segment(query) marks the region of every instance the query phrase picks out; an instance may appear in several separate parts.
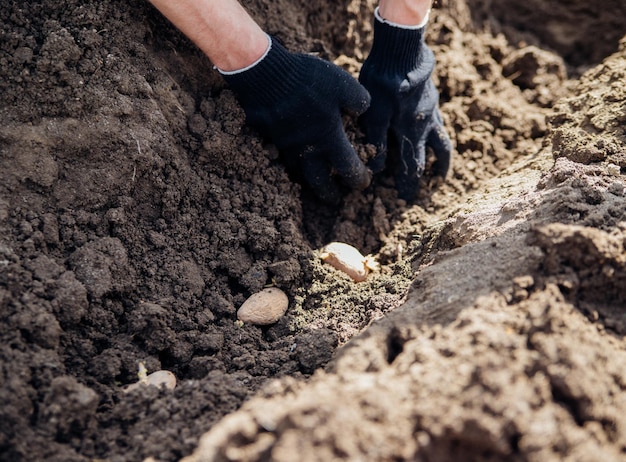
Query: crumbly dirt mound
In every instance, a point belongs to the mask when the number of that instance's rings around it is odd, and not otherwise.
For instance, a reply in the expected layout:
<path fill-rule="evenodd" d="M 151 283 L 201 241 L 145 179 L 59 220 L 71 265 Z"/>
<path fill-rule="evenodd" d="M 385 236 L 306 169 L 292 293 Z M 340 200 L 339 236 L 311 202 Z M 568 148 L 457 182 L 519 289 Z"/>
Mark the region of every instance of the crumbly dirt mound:
<path fill-rule="evenodd" d="M 542 152 L 521 159 L 497 177 L 485 183 L 432 232 L 431 248 L 440 250 L 424 257 L 405 303 L 342 347 L 325 372 L 318 372 L 307 384 L 289 379 L 274 382 L 235 413 L 225 418 L 203 437 L 197 450 L 184 462 L 264 460 L 291 461 L 295 452 L 305 461 L 342 460 L 509 460 L 532 461 L 559 460 L 622 460 L 626 451 L 626 341 L 623 286 L 626 282 L 626 218 L 623 205 L 626 188 L 619 168 L 608 162 L 585 165 L 557 155 L 555 163 L 549 140 Z M 624 50 L 604 62 L 601 69 L 623 69 Z M 608 116 L 619 114 L 623 107 L 610 105 L 621 93 L 607 95 Z M 581 100 L 588 89 L 585 78 L 577 88 Z M 582 106 L 579 110 L 588 114 L 593 108 Z M 550 129 L 554 134 L 563 127 L 555 125 Z M 595 109 L 603 104 L 594 98 Z"/>
<path fill-rule="evenodd" d="M 288 379 L 275 384 L 236 413 L 227 417 L 202 439 L 198 451 L 184 462 L 219 460 L 264 460 L 291 461 L 295 453 L 303 461 L 349 460 L 535 460 L 620 460 L 626 440 L 623 412 L 626 407 L 623 369 L 626 365 L 623 343 L 608 335 L 604 335 L 570 304 L 565 302 L 556 286 L 549 286 L 513 306 L 501 295 L 482 296 L 450 325 L 417 329 L 407 325 L 390 332 L 388 348 L 369 344 L 358 346 L 359 362 L 364 365 L 363 354 L 367 353 L 368 368 L 355 370 L 353 352 L 339 359 L 335 372 L 329 375 L 317 374 L 306 386 Z"/>
<path fill-rule="evenodd" d="M 550 117 L 554 127 L 551 133 L 552 146 L 555 156 L 567 158 L 577 162 L 587 164 L 604 161 L 614 164 L 621 168 L 626 168 L 626 153 L 623 148 L 626 137 L 626 113 L 623 108 L 626 103 L 626 89 L 623 84 L 626 79 L 626 58 L 623 53 L 626 48 L 626 40 L 621 40 L 619 52 L 611 59 L 581 76 L 578 95 L 562 100 L 555 108 L 555 114 Z"/>
<path fill-rule="evenodd" d="M 235 98 L 206 58 L 144 1 L 43 0 L 27 3 L 11 0 L 0 6 L 0 400 L 0 461 L 177 460 L 193 452 L 205 430 L 215 450 L 233 460 L 290 459 L 295 448 L 311 447 L 311 457 L 444 460 L 457 454 L 496 459 L 584 458 L 592 451 L 610 461 L 626 451 L 624 421 L 624 280 L 624 93 L 625 47 L 575 82 L 569 79 L 617 48 L 621 25 L 579 7 L 587 2 L 558 3 L 568 17 L 608 32 L 574 56 L 537 27 L 521 35 L 507 8 L 480 1 L 445 0 L 433 14 L 427 37 L 439 61 L 434 79 L 441 92 L 441 108 L 456 149 L 452 171 L 443 185 L 426 178 L 415 205 L 398 200 L 390 178 L 381 176 L 364 193 L 347 193 L 340 207 L 324 206 L 288 177 L 276 151 L 248 128 Z M 356 74 L 371 45 L 374 0 L 321 1 L 255 0 L 245 4 L 262 26 L 293 50 L 316 53 Z M 382 269 L 359 285 L 321 262 L 316 251 L 331 240 L 343 240 L 378 258 Z M 236 307 L 269 283 L 282 288 L 291 299 L 287 316 L 271 327 L 236 326 Z M 167 368 L 179 378 L 174 391 L 149 387 L 124 394 L 123 386 L 136 381 L 140 362 L 150 371 Z M 357 148 L 366 150 L 353 120 L 345 122 Z M 203 445 L 193 458 L 208 458 Z"/>
<path fill-rule="evenodd" d="M 555 51 L 573 66 L 587 66 L 599 63 L 603 58 L 616 51 L 618 42 L 626 33 L 626 25 L 623 20 L 626 10 L 626 4 L 620 0 L 606 0 L 602 2 L 584 2 L 565 0 L 554 0 L 547 6 L 542 0 L 529 0 L 522 2 L 505 2 L 490 0 L 473 0 L 472 5 L 472 16 L 478 24 L 487 24 L 493 32 L 503 33 L 514 43 L 521 41 L 531 44 L 541 43 L 545 47 Z"/>

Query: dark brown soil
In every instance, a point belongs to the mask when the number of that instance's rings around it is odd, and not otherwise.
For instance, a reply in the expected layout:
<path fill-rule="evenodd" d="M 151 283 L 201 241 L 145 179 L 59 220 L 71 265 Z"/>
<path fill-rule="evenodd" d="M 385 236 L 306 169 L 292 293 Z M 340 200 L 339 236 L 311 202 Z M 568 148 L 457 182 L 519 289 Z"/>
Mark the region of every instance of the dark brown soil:
<path fill-rule="evenodd" d="M 441 93 L 441 109 L 456 149 L 452 171 L 443 185 L 426 179 L 414 205 L 398 200 L 389 178 L 379 177 L 365 192 L 348 192 L 340 206 L 322 205 L 288 176 L 275 149 L 245 125 L 241 107 L 206 57 L 144 1 L 7 0 L 0 9 L 0 461 L 18 461 L 251 460 L 374 460 L 624 460 L 626 456 L 626 225 L 624 172 L 626 168 L 626 46 L 623 2 L 443 0 L 432 15 L 427 38 L 439 61 L 434 79 Z M 293 50 L 315 53 L 357 74 L 371 44 L 374 0 L 321 1 L 253 0 L 244 4 L 262 26 Z M 247 297 L 270 284 L 285 290 L 291 302 L 286 317 L 270 327 L 237 326 L 236 310 Z M 318 250 L 332 240 L 344 241 L 377 258 L 382 269 L 360 284 L 320 262 Z M 140 362 L 151 372 L 164 368 L 177 375 L 175 390 L 145 387 L 126 394 L 123 387 L 136 381 Z M 345 122 L 356 145 L 361 139 L 353 120 Z"/>

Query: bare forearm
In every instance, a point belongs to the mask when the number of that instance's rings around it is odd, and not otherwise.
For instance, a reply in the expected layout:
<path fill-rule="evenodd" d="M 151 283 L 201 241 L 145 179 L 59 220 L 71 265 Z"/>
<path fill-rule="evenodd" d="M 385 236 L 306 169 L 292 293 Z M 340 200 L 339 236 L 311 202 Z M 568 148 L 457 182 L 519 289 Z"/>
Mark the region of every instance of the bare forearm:
<path fill-rule="evenodd" d="M 412 26 L 422 23 L 432 5 L 432 0 L 380 0 L 379 5 L 379 12 L 382 18 L 397 24 Z"/>
<path fill-rule="evenodd" d="M 232 71 L 246 67 L 258 60 L 266 51 L 268 47 L 267 35 L 249 15 L 237 0 L 149 0 L 155 7 L 204 52 L 215 66 L 224 71 Z"/>

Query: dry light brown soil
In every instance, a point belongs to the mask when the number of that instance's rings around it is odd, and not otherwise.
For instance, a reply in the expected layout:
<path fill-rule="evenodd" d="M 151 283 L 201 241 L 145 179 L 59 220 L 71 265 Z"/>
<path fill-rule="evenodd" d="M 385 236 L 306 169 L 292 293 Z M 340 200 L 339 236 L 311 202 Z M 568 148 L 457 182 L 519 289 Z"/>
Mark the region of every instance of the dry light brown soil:
<path fill-rule="evenodd" d="M 275 148 L 249 128 L 231 91 L 205 57 L 147 3 L 140 0 L 5 0 L 0 9 L 0 461 L 326 461 L 611 461 L 626 460 L 626 4 L 623 0 L 530 1 L 441 0 L 433 12 L 426 37 L 438 60 L 434 80 L 441 93 L 441 109 L 455 148 L 453 167 L 443 185 L 426 176 L 416 203 L 399 202 L 390 179 L 383 174 L 364 192 L 347 192 L 340 206 L 322 205 L 288 176 Z M 242 2 L 262 27 L 295 51 L 314 53 L 356 74 L 371 47 L 374 0 L 252 0 Z M 288 314 L 271 327 L 237 326 L 236 310 L 246 298 L 272 283 L 289 296 Z M 380 261 L 381 269 L 359 284 L 319 260 L 319 249 L 332 240 L 347 242 Z M 137 381 L 140 362 L 151 372 L 165 368 L 179 379 L 174 391 L 146 386 L 125 394 L 124 387 Z M 348 134 L 358 148 L 362 139 L 353 120 L 345 119 Z"/>

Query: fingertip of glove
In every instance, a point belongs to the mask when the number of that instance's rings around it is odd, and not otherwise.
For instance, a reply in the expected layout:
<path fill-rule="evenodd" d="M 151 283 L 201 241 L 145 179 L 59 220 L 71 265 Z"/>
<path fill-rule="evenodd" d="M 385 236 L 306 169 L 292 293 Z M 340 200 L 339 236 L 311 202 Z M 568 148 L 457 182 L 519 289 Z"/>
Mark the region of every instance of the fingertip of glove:
<path fill-rule="evenodd" d="M 359 83 L 360 87 L 361 87 L 364 100 L 366 104 L 366 109 L 370 106 L 372 98 L 370 93 L 367 89 L 366 87 Z"/>
<path fill-rule="evenodd" d="M 355 81 L 355 85 L 350 93 L 344 95 L 344 100 L 342 105 L 344 110 L 356 116 L 360 116 L 367 111 L 371 104 L 371 98 L 370 94 L 365 87 L 364 87 L 359 83 Z"/>
<path fill-rule="evenodd" d="M 382 172 L 385 168 L 386 162 L 386 151 L 378 154 L 373 158 L 369 161 L 367 165 L 371 171 L 375 174 Z"/>
<path fill-rule="evenodd" d="M 357 116 L 359 116 L 367 111 L 371 104 L 371 96 L 369 92 L 363 87 L 362 88 L 363 90 L 360 101 L 361 105 L 358 109 L 356 113 Z"/>
<path fill-rule="evenodd" d="M 366 189 L 371 183 L 373 176 L 373 172 L 368 168 L 363 165 L 363 167 L 354 178 L 351 185 L 352 189 L 362 190 Z"/>
<path fill-rule="evenodd" d="M 417 196 L 418 191 L 419 187 L 414 187 L 416 188 L 398 188 L 398 198 L 403 200 L 407 202 L 408 203 L 412 202 Z"/>
<path fill-rule="evenodd" d="M 326 184 L 325 187 L 321 187 L 313 188 L 313 191 L 318 198 L 325 203 L 329 205 L 338 205 L 341 201 L 341 195 L 338 188 L 333 184 Z"/>
<path fill-rule="evenodd" d="M 419 175 L 411 176 L 407 176 L 400 174 L 396 174 L 395 181 L 396 185 L 396 189 L 398 193 L 398 197 L 408 202 L 412 202 L 417 196 L 420 186 L 421 179 Z"/>

